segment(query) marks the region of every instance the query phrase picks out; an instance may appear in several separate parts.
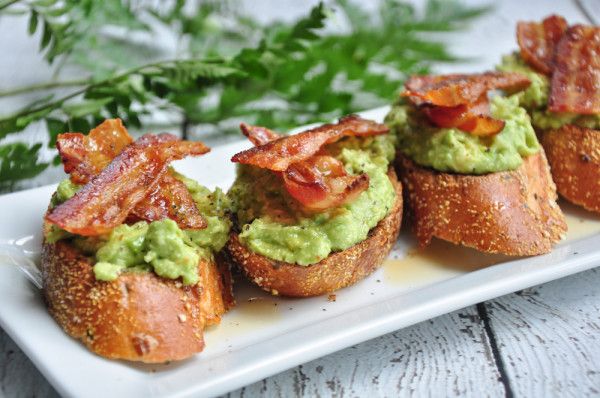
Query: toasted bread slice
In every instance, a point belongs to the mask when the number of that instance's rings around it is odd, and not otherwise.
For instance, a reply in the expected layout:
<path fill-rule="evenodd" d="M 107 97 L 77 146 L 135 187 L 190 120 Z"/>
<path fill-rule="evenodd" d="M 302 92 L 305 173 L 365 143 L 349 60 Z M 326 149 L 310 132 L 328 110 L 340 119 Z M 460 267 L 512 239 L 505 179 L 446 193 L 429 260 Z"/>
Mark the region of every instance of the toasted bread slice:
<path fill-rule="evenodd" d="M 388 175 L 394 186 L 397 196 L 394 205 L 389 214 L 376 225 L 369 233 L 367 239 L 343 251 L 333 253 L 318 263 L 307 266 L 302 266 L 274 260 L 253 252 L 246 248 L 240 241 L 237 233 L 233 232 L 226 247 L 226 254 L 230 262 L 240 267 L 250 279 L 259 286 L 272 294 L 293 297 L 305 297 L 325 294 L 353 284 L 366 277 L 379 267 L 391 249 L 397 238 L 401 223 L 402 213 L 402 189 L 394 171 L 390 169 Z"/>
<path fill-rule="evenodd" d="M 220 317 L 233 303 L 228 269 L 219 270 L 214 262 L 204 261 L 200 263 L 200 282 L 193 286 L 183 286 L 180 281 L 162 278 L 151 272 L 131 272 L 122 274 L 112 282 L 99 281 L 93 276 L 93 259 L 85 256 L 67 240 L 54 243 L 44 243 L 41 264 L 45 297 L 50 313 L 68 334 L 80 340 L 93 352 L 107 358 L 156 363 L 184 359 L 202 350 L 204 346 L 203 333 L 205 326 L 219 323 Z"/>
<path fill-rule="evenodd" d="M 474 248 L 484 252 L 519 256 L 536 255 L 549 252 L 555 242 L 559 241 L 566 231 L 566 224 L 562 213 L 556 202 L 557 194 L 544 153 L 541 149 L 538 154 L 527 157 L 519 168 L 513 171 L 493 173 L 479 176 L 444 173 L 421 167 L 403 155 L 398 156 L 397 163 L 408 201 L 408 207 L 412 216 L 415 231 L 420 245 L 425 246 L 435 237 L 454 243 Z"/>
<path fill-rule="evenodd" d="M 551 168 L 552 175 L 557 187 L 558 192 L 569 201 L 591 211 L 600 213 L 600 130 L 596 130 L 570 125 L 566 125 L 558 129 L 542 132 L 541 141 L 547 155 Z"/>

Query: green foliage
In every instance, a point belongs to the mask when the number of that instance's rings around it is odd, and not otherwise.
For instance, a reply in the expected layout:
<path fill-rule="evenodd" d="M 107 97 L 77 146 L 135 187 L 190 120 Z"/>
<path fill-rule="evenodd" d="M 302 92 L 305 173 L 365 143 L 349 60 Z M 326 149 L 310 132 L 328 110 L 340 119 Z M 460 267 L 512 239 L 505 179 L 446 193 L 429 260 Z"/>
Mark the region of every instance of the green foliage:
<path fill-rule="evenodd" d="M 61 65 L 68 63 L 78 65 L 89 73 L 90 83 L 62 98 L 44 97 L 11 115 L 0 117 L 0 140 L 9 134 L 20 132 L 32 122 L 44 121 L 48 129 L 50 146 L 54 146 L 57 134 L 66 131 L 87 131 L 104 118 L 119 117 L 129 126 L 140 126 L 140 118 L 158 107 L 179 112 L 191 123 L 213 124 L 224 132 L 239 120 L 265 125 L 281 130 L 301 124 L 326 120 L 345 114 L 389 103 L 408 74 L 427 73 L 435 62 L 451 62 L 455 60 L 443 42 L 433 40 L 424 33 L 454 31 L 465 26 L 466 22 L 486 12 L 488 8 L 469 8 L 454 0 L 429 0 L 421 14 L 409 4 L 399 0 L 383 0 L 377 14 L 369 14 L 349 0 L 337 0 L 332 11 L 321 4 L 313 8 L 307 16 L 292 24 L 275 23 L 265 26 L 242 14 L 234 1 L 203 1 L 192 10 L 179 0 L 158 9 L 139 5 L 135 8 L 126 0 L 36 0 L 16 2 L 30 13 L 29 33 L 41 32 L 41 46 L 49 63 L 61 56 Z M 160 56 L 158 49 L 126 39 L 132 33 L 154 34 L 154 25 L 175 31 L 180 36 L 179 60 L 147 62 Z M 25 166 L 22 172 L 12 166 L 1 173 L 7 183 L 31 177 L 47 166 L 36 162 L 40 147 L 17 146 L 0 153 L 1 164 L 12 164 L 9 159 L 20 159 Z M 348 20 L 349 30 L 342 32 L 323 29 L 332 14 L 335 21 Z"/>
<path fill-rule="evenodd" d="M 40 50 L 48 62 L 52 63 L 60 56 L 68 57 L 74 53 L 77 60 L 81 60 L 81 55 L 86 51 L 93 50 L 100 51 L 100 55 L 107 55 L 102 53 L 103 48 L 101 44 L 102 36 L 101 31 L 108 26 L 117 26 L 128 29 L 147 30 L 146 25 L 139 21 L 127 1 L 115 0 L 96 1 L 92 0 L 34 0 L 23 2 L 29 10 L 28 34 L 32 35 L 40 31 Z M 110 46 L 112 50 L 119 50 L 119 46 L 114 40 Z M 87 55 L 98 55 L 89 53 Z"/>
<path fill-rule="evenodd" d="M 212 56 L 227 57 L 234 56 L 242 49 L 256 43 L 260 39 L 262 27 L 253 19 L 240 13 L 236 2 L 224 0 L 212 0 L 195 3 L 198 9 L 191 13 L 185 11 L 185 0 L 176 0 L 171 8 L 161 13 L 151 9 L 147 11 L 160 22 L 170 27 L 178 33 L 181 38 L 185 38 L 188 43 L 187 47 L 180 49 L 181 56 L 190 57 L 208 57 Z"/>
<path fill-rule="evenodd" d="M 139 116 L 147 112 L 146 106 L 154 101 L 167 100 L 184 90 L 194 87 L 211 84 L 236 74 L 241 75 L 240 71 L 224 64 L 224 62 L 206 62 L 195 60 L 175 60 L 156 63 L 133 69 L 110 78 L 93 83 L 78 91 L 60 99 L 46 98 L 41 102 L 33 104 L 12 115 L 0 119 L 0 138 L 23 129 L 33 122 L 40 120 L 46 120 L 51 139 L 50 144 L 54 145 L 58 127 L 64 131 L 87 131 L 92 126 L 99 123 L 103 118 L 120 117 L 127 125 L 140 126 Z M 77 97 L 81 97 L 80 101 L 68 101 Z M 132 109 L 135 102 L 137 109 Z"/>
<path fill-rule="evenodd" d="M 383 1 L 376 15 L 368 14 L 354 2 L 337 0 L 335 19 L 346 17 L 350 25 L 350 32 L 318 35 L 327 12 L 325 8 L 313 9 L 310 16 L 292 26 L 276 24 L 267 29 L 268 35 L 256 48 L 242 50 L 234 60 L 248 75 L 243 79 L 232 81 L 217 90 L 221 99 L 216 105 L 208 106 L 202 101 L 207 92 L 186 93 L 181 97 L 175 96 L 173 100 L 181 106 L 192 122 L 218 124 L 222 129 L 235 124 L 228 121 L 240 119 L 281 129 L 285 129 L 302 124 L 327 120 L 340 115 L 387 104 L 394 98 L 406 76 L 429 72 L 434 62 L 451 62 L 457 59 L 447 51 L 445 44 L 426 38 L 423 33 L 454 31 L 464 26 L 467 21 L 486 12 L 489 8 L 468 8 L 453 0 L 429 0 L 421 16 L 410 4 L 391 0 Z"/>
<path fill-rule="evenodd" d="M 39 151 L 42 145 L 37 143 L 30 147 L 23 143 L 18 142 L 5 145 L 0 145 L 0 190 L 4 191 L 10 189 L 17 181 L 28 178 L 31 178 L 37 175 L 47 168 L 48 164 L 38 162 Z"/>

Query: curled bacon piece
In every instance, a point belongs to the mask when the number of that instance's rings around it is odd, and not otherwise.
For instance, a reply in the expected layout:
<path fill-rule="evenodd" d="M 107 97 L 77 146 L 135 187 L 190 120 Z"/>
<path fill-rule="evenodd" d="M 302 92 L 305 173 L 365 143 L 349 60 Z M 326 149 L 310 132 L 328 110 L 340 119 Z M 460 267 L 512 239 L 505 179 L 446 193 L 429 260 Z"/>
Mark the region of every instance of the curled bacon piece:
<path fill-rule="evenodd" d="M 109 119 L 90 131 L 87 136 L 79 133 L 66 133 L 58 135 L 57 140 L 57 148 L 61 157 L 64 169 L 66 173 L 70 174 L 70 178 L 73 183 L 81 184 L 85 184 L 93 177 L 100 173 L 126 146 L 130 144 L 133 140 L 123 125 L 120 119 Z"/>
<path fill-rule="evenodd" d="M 549 110 L 553 112 L 569 112 L 581 114 L 600 114 L 600 27 L 575 25 L 568 29 L 561 39 L 556 50 L 554 70 L 551 83 L 551 89 L 549 101 Z"/>
<path fill-rule="evenodd" d="M 525 76 L 516 73 L 489 72 L 481 74 L 461 75 L 417 76 L 411 77 L 406 84 L 406 90 L 402 95 L 408 97 L 428 118 L 434 125 L 444 128 L 450 128 L 454 127 L 477 136 L 486 136 L 500 133 L 505 125 L 504 121 L 495 119 L 490 116 L 489 102 L 487 96 L 487 92 L 494 89 L 501 89 L 511 92 L 522 90 L 531 83 Z"/>
<path fill-rule="evenodd" d="M 477 136 L 485 136 L 499 133 L 505 127 L 505 121 L 496 119 L 489 116 L 490 111 L 488 99 L 484 97 L 473 105 L 459 105 L 455 107 L 427 106 L 422 106 L 421 110 L 428 118 L 433 123 L 438 127 L 447 128 L 456 127 L 461 130 Z"/>
<path fill-rule="evenodd" d="M 454 107 L 423 106 L 419 109 L 428 117 L 428 119 L 437 126 L 443 128 L 450 128 L 458 126 L 466 121 L 469 115 L 469 107 L 466 105 L 459 105 Z"/>
<path fill-rule="evenodd" d="M 346 136 L 371 136 L 384 134 L 390 131 L 385 125 L 361 118 L 355 115 L 351 115 L 341 119 L 337 124 L 328 124 L 297 134 L 282 137 L 262 145 L 241 152 L 233 156 L 231 160 L 236 163 L 247 164 L 275 171 L 284 171 L 292 164 L 307 159 L 317 153 L 323 146 L 337 141 Z"/>
<path fill-rule="evenodd" d="M 360 135 L 365 136 L 383 134 L 389 130 L 385 126 L 353 116 L 349 116 L 340 120 L 339 125 L 326 125 L 292 136 L 283 137 L 267 128 L 244 124 L 240 126 L 244 134 L 256 146 L 254 151 L 250 153 L 251 157 L 242 158 L 249 164 L 272 170 L 281 176 L 286 191 L 307 210 L 317 212 L 336 207 L 353 200 L 370 185 L 368 174 L 352 175 L 347 173 L 341 161 L 331 156 L 322 153 L 321 146 L 338 140 L 347 135 Z M 295 160 L 288 163 L 282 162 L 274 166 L 272 165 L 287 153 L 291 153 Z M 250 152 L 250 150 L 236 155 L 232 160 L 239 159 L 238 155 Z"/>
<path fill-rule="evenodd" d="M 461 130 L 469 133 L 476 136 L 487 136 L 497 134 L 502 131 L 506 123 L 502 120 L 495 119 L 489 116 L 481 115 L 476 115 L 469 118 L 461 124 L 456 126 Z"/>
<path fill-rule="evenodd" d="M 516 92 L 525 89 L 530 85 L 530 81 L 524 75 L 517 73 L 495 72 L 487 72 L 480 74 L 460 74 L 429 76 L 414 76 L 408 79 L 405 85 L 406 89 L 402 96 L 408 96 L 415 105 L 419 106 L 425 104 L 448 107 L 471 104 L 476 102 L 490 90 L 501 89 L 510 92 Z"/>
<path fill-rule="evenodd" d="M 65 172 L 69 173 L 72 181 L 79 184 L 86 184 L 102 171 L 123 149 L 133 141 L 120 119 L 109 119 L 94 129 L 86 136 L 79 133 L 67 133 L 58 135 L 57 148 L 63 161 Z M 133 222 L 143 220 L 150 222 L 170 218 L 177 222 L 182 229 L 201 229 L 206 227 L 206 223 L 199 212 L 191 195 L 183 183 L 168 173 L 160 181 L 157 187 L 133 209 L 126 221 Z M 185 153 L 184 145 L 196 145 L 183 143 L 178 144 Z"/>
<path fill-rule="evenodd" d="M 505 127 L 505 122 L 502 120 L 495 119 L 485 114 L 480 113 L 476 113 L 465 105 L 460 105 L 456 107 L 437 107 L 423 108 L 423 111 L 427 116 L 437 127 L 448 128 L 456 127 L 461 130 L 477 136 L 485 136 L 499 133 Z"/>
<path fill-rule="evenodd" d="M 159 135 L 145 135 L 127 147 L 96 177 L 70 199 L 51 210 L 46 216 L 46 220 L 69 232 L 80 235 L 89 236 L 104 234 L 123 223 L 134 207 L 154 190 L 163 176 L 167 173 L 169 163 L 189 155 L 202 155 L 210 150 L 200 142 L 185 142 L 170 134 L 163 133 Z"/>
<path fill-rule="evenodd" d="M 553 65 L 556 47 L 568 26 L 567 22 L 562 16 L 552 15 L 543 20 L 541 23 L 533 22 L 519 22 L 517 25 L 517 39 L 520 49 L 520 53 L 523 60 L 540 73 L 551 75 L 553 70 Z"/>
<path fill-rule="evenodd" d="M 253 145 L 258 146 L 266 144 L 271 141 L 275 140 L 281 137 L 279 134 L 265 127 L 249 125 L 245 123 L 241 123 L 240 128 L 243 134 L 251 141 Z"/>
<path fill-rule="evenodd" d="M 160 180 L 158 185 L 140 202 L 135 206 L 131 213 L 127 218 L 127 222 L 134 222 L 143 220 L 150 222 L 169 218 L 177 222 L 179 226 L 184 229 L 202 229 L 207 227 L 206 222 L 200 213 L 194 201 L 185 184 L 170 173 L 168 171 Z"/>
<path fill-rule="evenodd" d="M 367 174 L 355 175 L 348 175 L 341 161 L 331 156 L 323 155 L 317 155 L 301 162 L 293 164 L 282 174 L 285 187 L 289 194 L 308 210 L 317 212 L 342 205 L 353 200 L 369 186 L 369 178 Z"/>

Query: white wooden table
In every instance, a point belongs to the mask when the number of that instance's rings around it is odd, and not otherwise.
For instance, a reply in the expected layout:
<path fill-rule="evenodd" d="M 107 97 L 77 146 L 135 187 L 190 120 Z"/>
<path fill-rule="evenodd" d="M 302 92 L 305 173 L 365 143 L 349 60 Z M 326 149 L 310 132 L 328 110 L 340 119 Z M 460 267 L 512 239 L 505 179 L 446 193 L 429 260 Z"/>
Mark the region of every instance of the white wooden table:
<path fill-rule="evenodd" d="M 372 340 L 302 365 L 230 393 L 232 397 L 255 396 L 433 396 L 521 396 L 525 397 L 568 396 L 579 397 L 600 395 L 600 269 L 595 269 L 463 309 Z M 458 54 L 471 57 L 477 55 L 475 62 L 453 65 L 444 70 L 475 71 L 490 68 L 505 53 L 514 49 L 514 25 L 518 19 L 538 19 L 553 12 L 562 14 L 572 21 L 587 22 L 586 17 L 576 0 L 511 0 L 498 3 L 494 13 L 478 21 L 468 31 L 453 35 L 453 47 Z M 46 79 L 50 74 L 43 61 L 33 56 L 37 42 L 25 38 L 26 20 L 0 20 L 0 46 L 9 57 L 0 58 L 0 87 L 30 83 Z M 24 354 L 4 332 L 0 329 L 0 397 L 50 397 L 58 395 Z M 298 13 L 309 6 L 307 2 L 279 1 L 277 8 L 265 0 L 252 3 L 261 14 Z M 51 170 L 30 184 L 39 185 L 61 179 L 60 170 Z M 34 126 L 29 133 L 29 139 L 43 138 L 44 132 Z M 0 109 L 14 108 L 19 103 L 0 101 Z M 591 4 L 600 12 L 600 0 L 586 0 Z"/>

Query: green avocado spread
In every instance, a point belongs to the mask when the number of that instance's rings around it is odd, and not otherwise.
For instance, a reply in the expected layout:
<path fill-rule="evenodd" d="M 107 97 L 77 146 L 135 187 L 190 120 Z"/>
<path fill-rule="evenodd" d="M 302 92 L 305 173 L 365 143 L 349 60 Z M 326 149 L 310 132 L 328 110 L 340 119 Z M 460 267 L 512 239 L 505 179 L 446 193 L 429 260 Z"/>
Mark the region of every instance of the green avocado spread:
<path fill-rule="evenodd" d="M 184 284 L 189 285 L 197 283 L 199 279 L 198 270 L 198 262 L 200 258 L 211 258 L 213 252 L 220 250 L 227 242 L 230 226 L 230 221 L 226 214 L 229 207 L 227 197 L 218 189 L 213 192 L 192 180 L 177 174 L 177 178 L 184 182 L 191 194 L 199 210 L 207 222 L 207 228 L 200 230 L 181 230 L 175 221 L 168 219 L 150 222 L 141 221 L 132 225 L 122 224 L 106 235 L 95 237 L 84 237 L 71 234 L 52 226 L 46 229 L 45 237 L 48 242 L 54 242 L 61 239 L 70 239 L 72 243 L 86 254 L 95 257 L 94 273 L 97 279 L 107 281 L 115 280 L 121 272 L 145 272 L 152 271 L 160 276 L 171 279 L 181 278 Z M 67 179 L 60 183 L 52 200 L 52 206 L 56 206 L 72 197 L 81 187 Z"/>
<path fill-rule="evenodd" d="M 497 70 L 509 72 L 518 72 L 526 75 L 532 82 L 528 89 L 514 95 L 518 100 L 520 105 L 524 107 L 530 112 L 533 126 L 542 130 L 559 128 L 566 124 L 570 124 L 593 129 L 600 129 L 600 114 L 588 115 L 582 115 L 570 113 L 558 113 L 547 111 L 548 100 L 550 89 L 550 79 L 545 75 L 537 72 L 527 65 L 520 56 L 519 54 L 515 53 L 503 57 L 501 64 L 497 66 Z"/>
<path fill-rule="evenodd" d="M 487 173 L 512 170 L 520 166 L 523 158 L 538 152 L 540 147 L 526 111 L 518 105 L 518 99 L 499 96 L 493 96 L 491 103 L 491 113 L 493 117 L 505 121 L 505 128 L 499 133 L 490 137 L 479 137 L 455 128 L 440 128 L 433 126 L 412 106 L 402 100 L 393 106 L 386 118 L 386 123 L 396 132 L 399 150 L 419 165 L 429 167 L 439 171 L 478 175 Z"/>
<path fill-rule="evenodd" d="M 327 146 L 327 150 L 334 156 L 342 161 L 347 171 L 352 174 L 367 173 L 370 178 L 369 187 L 351 202 L 325 212 L 314 214 L 305 214 L 285 191 L 281 181 L 273 172 L 255 167 L 243 165 L 238 165 L 237 178 L 228 194 L 241 231 L 239 236 L 242 243 L 252 251 L 272 259 L 305 266 L 319 262 L 333 252 L 344 250 L 366 239 L 370 230 L 391 211 L 396 197 L 394 188 L 387 175 L 388 167 L 395 154 L 394 135 L 389 134 L 372 138 L 360 138 L 351 137 Z"/>

